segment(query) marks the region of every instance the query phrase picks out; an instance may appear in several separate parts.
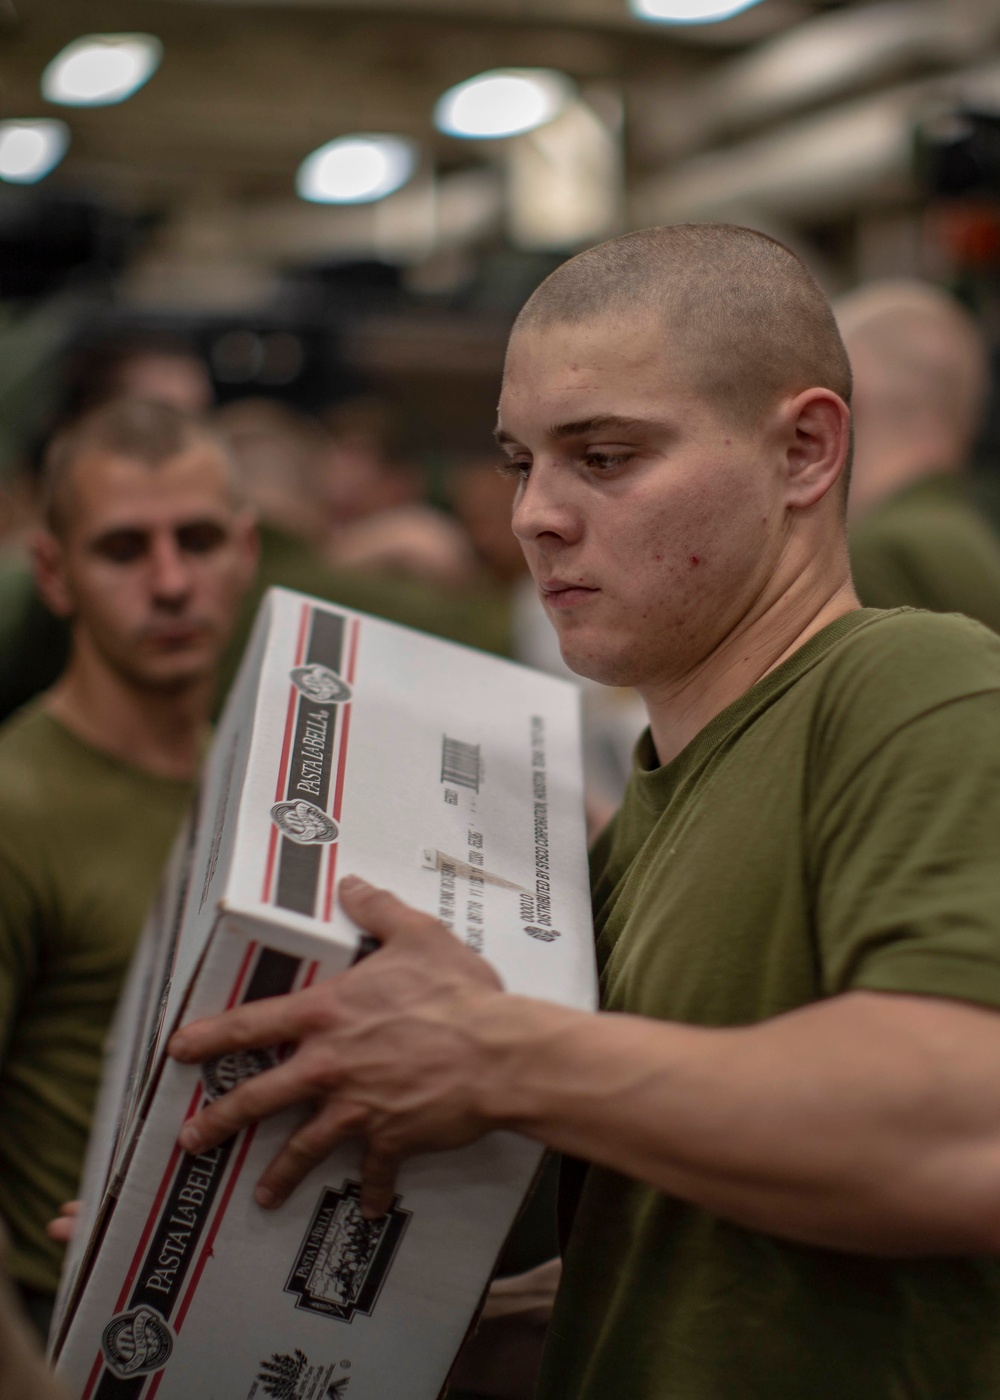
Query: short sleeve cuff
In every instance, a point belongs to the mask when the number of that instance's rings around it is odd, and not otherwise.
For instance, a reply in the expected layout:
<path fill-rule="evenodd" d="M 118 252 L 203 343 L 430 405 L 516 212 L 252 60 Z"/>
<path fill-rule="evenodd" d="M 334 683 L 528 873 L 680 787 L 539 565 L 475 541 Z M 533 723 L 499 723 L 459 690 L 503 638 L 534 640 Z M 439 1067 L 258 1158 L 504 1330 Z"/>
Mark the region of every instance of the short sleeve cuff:
<path fill-rule="evenodd" d="M 991 958 L 915 947 L 898 946 L 883 951 L 878 958 L 861 967 L 846 989 L 930 996 L 965 1001 L 1000 1010 L 1000 963 Z"/>

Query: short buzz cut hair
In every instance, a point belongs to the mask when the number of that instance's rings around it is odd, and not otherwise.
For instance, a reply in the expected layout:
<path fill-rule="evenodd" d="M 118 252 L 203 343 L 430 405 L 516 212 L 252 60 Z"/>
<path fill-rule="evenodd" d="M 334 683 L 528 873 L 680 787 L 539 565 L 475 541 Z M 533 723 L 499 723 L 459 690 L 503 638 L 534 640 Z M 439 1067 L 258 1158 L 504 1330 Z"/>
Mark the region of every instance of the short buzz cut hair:
<path fill-rule="evenodd" d="M 206 423 L 169 405 L 132 399 L 123 399 L 105 403 L 82 414 L 58 430 L 49 443 L 44 456 L 40 480 L 41 505 L 44 522 L 52 534 L 63 535 L 68 523 L 73 467 L 85 453 L 100 453 L 132 460 L 154 469 L 184 453 L 197 444 L 208 443 L 231 463 L 231 455 L 224 440 Z M 234 467 L 232 473 L 234 497 L 238 492 Z"/>
<path fill-rule="evenodd" d="M 515 321 L 514 332 L 560 322 L 574 324 L 609 318 L 628 323 L 654 316 L 677 338 L 678 352 L 697 390 L 723 415 L 741 424 L 756 423 L 779 397 L 814 387 L 828 388 L 850 404 L 851 369 L 829 301 L 799 256 L 764 233 L 734 225 L 706 223 L 655 227 L 630 233 L 586 250 L 557 268 L 535 291 Z"/>

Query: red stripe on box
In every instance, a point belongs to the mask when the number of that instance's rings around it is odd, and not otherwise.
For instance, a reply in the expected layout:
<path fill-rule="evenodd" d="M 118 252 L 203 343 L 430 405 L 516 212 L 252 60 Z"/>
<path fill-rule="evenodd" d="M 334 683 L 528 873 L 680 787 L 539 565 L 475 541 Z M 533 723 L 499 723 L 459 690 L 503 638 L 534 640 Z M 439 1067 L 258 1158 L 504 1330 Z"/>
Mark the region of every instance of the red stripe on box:
<path fill-rule="evenodd" d="M 190 1283 L 178 1310 L 173 1326 L 176 1333 L 180 1331 L 205 1267 L 213 1252 L 214 1242 L 243 1167 L 255 1134 L 256 1125 L 247 1129 L 204 1244 L 195 1267 Z M 150 1400 L 165 1371 L 161 1371 L 149 1393 Z"/>
<path fill-rule="evenodd" d="M 152 1206 L 147 1218 L 115 1307 L 116 1314 L 124 1308 L 142 1260 L 149 1238 L 156 1223 L 164 1197 L 175 1175 L 177 1163 L 182 1151 L 176 1140 Z M 226 1005 L 226 1011 L 234 1006 L 243 988 L 252 958 L 257 946 L 256 942 L 250 942 L 247 947 Z M 81 1400 L 89 1399 L 103 1364 L 104 1357 L 99 1353 L 83 1394 Z M 198 1110 L 204 1097 L 203 1086 L 199 1080 L 184 1117 L 185 1122 Z"/>
<path fill-rule="evenodd" d="M 285 728 L 276 789 L 275 802 L 280 801 L 284 796 L 293 731 L 299 693 L 293 684 L 290 688 Z M 262 902 L 269 902 L 279 840 L 278 828 L 272 824 L 269 840 L 261 898 Z M 308 622 L 311 610 L 307 604 L 302 606 L 294 663 L 295 667 L 300 665 L 304 657 Z"/>
<path fill-rule="evenodd" d="M 180 1331 L 207 1262 L 214 1255 L 214 1243 L 246 1159 L 256 1130 L 256 1126 L 248 1129 L 235 1161 L 208 1234 L 200 1254 L 187 1290 L 178 1310 L 174 1324 L 174 1332 Z M 315 978 L 319 965 L 318 961 L 313 961 L 308 967 L 302 983 L 302 989 L 308 987 Z M 148 1394 L 147 1400 L 152 1400 L 165 1371 L 161 1371 L 155 1378 Z"/>
<path fill-rule="evenodd" d="M 248 944 L 237 974 L 237 978 L 226 1005 L 226 1010 L 233 1009 L 242 991 L 251 960 L 258 946 L 256 941 L 252 940 Z"/>
<path fill-rule="evenodd" d="M 104 1360 L 103 1355 L 99 1354 L 96 1359 L 82 1395 L 82 1400 L 89 1400 L 99 1375 L 102 1369 Z"/>
<path fill-rule="evenodd" d="M 343 706 L 338 764 L 333 810 L 333 817 L 339 824 L 345 777 L 347 750 L 352 704 Z M 329 848 L 326 893 L 324 901 L 323 920 L 330 922 L 334 900 L 338 845 L 334 842 Z M 360 623 L 356 620 L 352 623 L 352 630 L 347 673 L 348 683 L 354 684 L 360 627 Z"/>

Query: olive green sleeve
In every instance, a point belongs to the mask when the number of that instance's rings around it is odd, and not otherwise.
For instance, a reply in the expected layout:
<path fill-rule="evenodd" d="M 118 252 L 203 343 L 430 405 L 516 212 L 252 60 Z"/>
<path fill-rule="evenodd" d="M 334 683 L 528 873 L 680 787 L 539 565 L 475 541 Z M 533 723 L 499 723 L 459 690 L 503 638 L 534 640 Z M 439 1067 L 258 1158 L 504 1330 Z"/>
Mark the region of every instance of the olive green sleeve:
<path fill-rule="evenodd" d="M 55 617 L 40 600 L 28 564 L 11 561 L 0 568 L 0 655 L 4 659 L 0 671 L 0 721 L 4 719 L 53 684 L 65 665 L 69 648 L 69 625 L 63 620 Z"/>
<path fill-rule="evenodd" d="M 877 739 L 849 771 L 838 770 L 835 783 L 819 781 L 812 809 L 816 939 L 824 989 L 829 994 L 859 989 L 952 997 L 1000 1008 L 1000 691 L 965 696 L 936 706 Z"/>
<path fill-rule="evenodd" d="M 0 1067 L 2 1067 L 21 1004 L 36 975 L 39 960 L 37 900 L 22 865 L 0 844 Z"/>

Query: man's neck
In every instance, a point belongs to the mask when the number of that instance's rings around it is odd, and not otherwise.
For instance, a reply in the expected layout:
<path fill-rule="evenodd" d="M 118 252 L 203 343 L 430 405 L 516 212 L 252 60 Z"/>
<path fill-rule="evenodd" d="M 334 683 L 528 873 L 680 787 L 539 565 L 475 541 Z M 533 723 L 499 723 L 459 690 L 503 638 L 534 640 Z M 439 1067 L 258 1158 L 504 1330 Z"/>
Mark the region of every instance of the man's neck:
<path fill-rule="evenodd" d="M 860 607 L 845 561 L 833 585 L 803 577 L 796 586 L 750 615 L 719 644 L 713 652 L 682 678 L 640 691 L 648 712 L 652 738 L 661 765 L 674 759 L 713 718 L 803 646 L 812 637 L 836 619 Z"/>
<path fill-rule="evenodd" d="M 213 679 L 200 680 L 182 689 L 163 691 L 140 687 L 93 659 L 74 653 L 65 672 L 43 699 L 44 709 L 77 737 L 94 748 L 153 775 L 179 781 L 194 780 L 200 767 L 213 690 Z"/>

